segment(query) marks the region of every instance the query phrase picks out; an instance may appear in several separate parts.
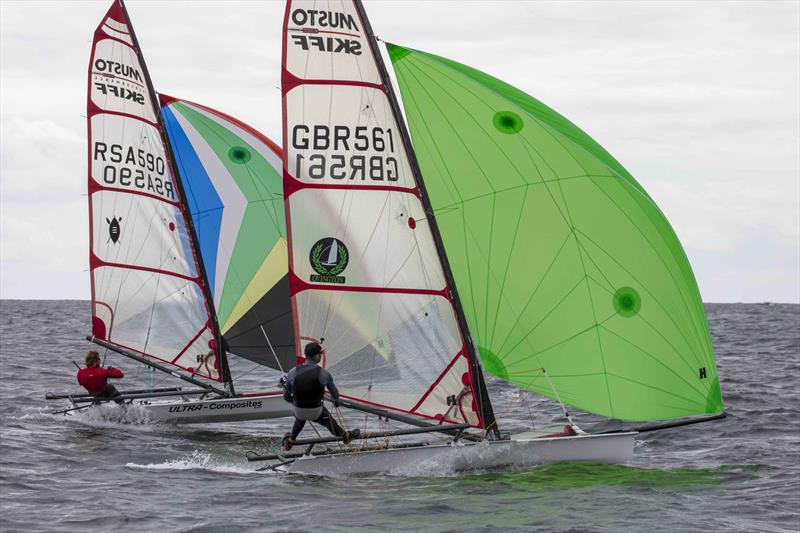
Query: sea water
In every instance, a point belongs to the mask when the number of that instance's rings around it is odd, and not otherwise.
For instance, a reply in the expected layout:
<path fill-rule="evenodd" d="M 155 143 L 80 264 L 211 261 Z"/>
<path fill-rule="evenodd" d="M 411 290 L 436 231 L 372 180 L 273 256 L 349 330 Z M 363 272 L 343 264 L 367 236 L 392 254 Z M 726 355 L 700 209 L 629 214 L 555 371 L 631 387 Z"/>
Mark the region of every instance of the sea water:
<path fill-rule="evenodd" d="M 481 472 L 458 476 L 443 463 L 390 476 L 322 478 L 255 472 L 263 464 L 246 462 L 246 451 L 270 452 L 278 450 L 280 438 L 290 426 L 290 419 L 177 427 L 150 423 L 132 411 L 109 405 L 80 411 L 73 416 L 49 414 L 67 403 L 44 401 L 45 391 L 77 391 L 74 366 L 90 346 L 83 338 L 89 331 L 89 303 L 73 301 L 0 301 L 0 529 L 4 531 L 156 531 L 160 533 L 192 531 L 611 531 L 799 531 L 800 525 L 800 305 L 707 304 L 728 419 L 640 435 L 633 460 L 625 465 L 555 464 L 511 472 Z M 521 431 L 563 425 L 559 406 L 548 400 L 524 394 L 501 382 L 490 379 L 489 387 L 504 430 Z M 256 368 L 249 362 L 233 361 L 241 392 L 275 387 L 276 375 Z M 145 388 L 151 376 L 136 363 L 110 354 L 105 362 L 124 369 L 120 388 Z M 622 427 L 589 415 L 578 415 L 578 422 L 588 429 Z M 158 386 L 182 386 L 180 382 L 157 375 Z M 356 426 L 364 421 L 354 416 L 347 422 Z"/>

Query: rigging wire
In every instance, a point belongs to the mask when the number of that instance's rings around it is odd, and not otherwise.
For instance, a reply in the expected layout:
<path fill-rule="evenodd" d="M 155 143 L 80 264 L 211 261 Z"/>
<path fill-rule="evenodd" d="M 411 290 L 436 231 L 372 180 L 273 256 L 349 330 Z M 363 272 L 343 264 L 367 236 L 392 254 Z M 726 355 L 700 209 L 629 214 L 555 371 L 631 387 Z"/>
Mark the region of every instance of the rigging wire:
<path fill-rule="evenodd" d="M 583 433 L 571 417 L 560 397 L 557 391 L 553 385 L 551 380 L 547 372 L 544 368 L 540 368 L 542 372 L 546 378 L 549 385 L 554 394 L 556 399 L 560 405 L 563 412 L 566 418 L 576 431 Z"/>

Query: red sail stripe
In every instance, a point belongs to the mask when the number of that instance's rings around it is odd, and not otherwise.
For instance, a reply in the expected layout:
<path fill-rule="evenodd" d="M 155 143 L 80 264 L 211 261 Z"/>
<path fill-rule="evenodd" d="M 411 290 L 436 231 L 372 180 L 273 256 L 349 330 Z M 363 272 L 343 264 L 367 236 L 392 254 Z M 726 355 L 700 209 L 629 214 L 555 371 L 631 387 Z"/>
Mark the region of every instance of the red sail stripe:
<path fill-rule="evenodd" d="M 462 345 L 462 348 L 450 362 L 434 382 L 411 410 L 413 413 L 421 406 L 431 393 L 442 380 L 449 372 L 458 360 L 459 358 L 463 356 L 465 349 Z"/>
<path fill-rule="evenodd" d="M 415 188 L 404 187 L 384 185 L 357 185 L 335 184 L 311 183 L 302 182 L 288 174 L 288 171 L 284 171 L 284 194 L 287 198 L 298 191 L 305 189 L 320 189 L 343 190 L 361 190 L 384 191 L 396 192 L 412 194 L 419 199 L 419 190 Z"/>

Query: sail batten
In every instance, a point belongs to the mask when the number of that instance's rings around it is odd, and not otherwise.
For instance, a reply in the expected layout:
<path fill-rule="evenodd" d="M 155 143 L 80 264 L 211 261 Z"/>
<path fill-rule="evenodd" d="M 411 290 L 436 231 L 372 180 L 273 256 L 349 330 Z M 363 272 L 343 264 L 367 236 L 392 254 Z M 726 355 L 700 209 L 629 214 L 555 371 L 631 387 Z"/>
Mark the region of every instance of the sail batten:
<path fill-rule="evenodd" d="M 708 327 L 697 285 L 682 247 L 662 213 L 637 181 L 599 144 L 555 111 L 502 81 L 448 59 L 387 43 L 415 147 L 457 283 L 466 301 L 465 312 L 486 370 L 498 377 L 550 397 L 555 395 L 542 374 L 545 368 L 561 398 L 574 407 L 602 415 L 631 420 L 654 420 L 722 412 L 722 402 Z"/>

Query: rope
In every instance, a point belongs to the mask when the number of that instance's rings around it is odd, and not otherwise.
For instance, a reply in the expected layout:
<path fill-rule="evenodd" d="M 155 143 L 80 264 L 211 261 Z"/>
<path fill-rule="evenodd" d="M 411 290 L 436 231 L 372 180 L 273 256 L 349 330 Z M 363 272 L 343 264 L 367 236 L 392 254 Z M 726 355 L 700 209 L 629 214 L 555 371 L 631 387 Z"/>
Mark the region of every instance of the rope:
<path fill-rule="evenodd" d="M 281 372 L 286 373 L 286 371 L 283 367 L 278 357 L 264 328 L 262 323 L 260 324 L 260 328 L 267 342 L 271 352 L 275 360 L 278 365 Z"/>
<path fill-rule="evenodd" d="M 347 422 L 340 409 L 335 403 L 334 406 L 334 413 L 337 419 L 337 421 L 345 432 L 349 434 L 349 430 Z M 346 446 L 353 446 L 352 440 L 345 444 L 344 444 L 342 440 L 337 442 L 341 448 L 342 444 Z"/>
<path fill-rule="evenodd" d="M 540 368 L 542 372 L 546 378 L 550 387 L 553 392 L 556 399 L 560 405 L 563 412 L 565 416 L 569 422 L 577 432 L 583 433 L 571 417 L 560 397 L 557 391 L 553 385 L 551 380 L 547 372 L 544 368 Z"/>
<path fill-rule="evenodd" d="M 257 369 L 262 368 L 262 365 L 255 363 L 249 370 L 241 374 L 234 379 L 232 379 L 232 381 L 236 381 L 252 372 Z"/>
<path fill-rule="evenodd" d="M 523 397 L 525 401 L 525 405 L 528 411 L 530 420 L 531 422 L 531 430 L 535 430 L 535 426 L 530 407 L 528 399 L 529 396 L 527 391 L 524 391 L 524 395 Z"/>

